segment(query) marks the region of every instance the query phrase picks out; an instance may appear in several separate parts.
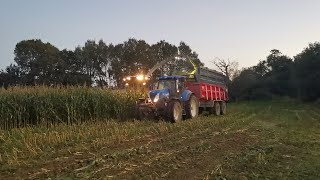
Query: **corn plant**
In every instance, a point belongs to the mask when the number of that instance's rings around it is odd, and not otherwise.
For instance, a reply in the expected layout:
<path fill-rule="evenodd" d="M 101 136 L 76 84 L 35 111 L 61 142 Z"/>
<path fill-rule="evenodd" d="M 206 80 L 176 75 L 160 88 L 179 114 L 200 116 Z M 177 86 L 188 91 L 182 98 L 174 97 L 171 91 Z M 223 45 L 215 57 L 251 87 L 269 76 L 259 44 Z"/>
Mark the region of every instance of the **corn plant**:
<path fill-rule="evenodd" d="M 7 89 L 0 89 L 0 129 L 9 129 L 37 125 L 41 124 L 52 125 L 59 123 L 73 124 L 90 121 L 113 119 L 125 120 L 132 117 L 134 104 L 137 99 L 143 95 L 142 91 L 135 91 L 131 90 L 125 91 L 116 91 L 105 89 L 82 87 L 58 87 L 54 88 L 50 87 L 39 86 L 35 87 L 15 87 Z"/>

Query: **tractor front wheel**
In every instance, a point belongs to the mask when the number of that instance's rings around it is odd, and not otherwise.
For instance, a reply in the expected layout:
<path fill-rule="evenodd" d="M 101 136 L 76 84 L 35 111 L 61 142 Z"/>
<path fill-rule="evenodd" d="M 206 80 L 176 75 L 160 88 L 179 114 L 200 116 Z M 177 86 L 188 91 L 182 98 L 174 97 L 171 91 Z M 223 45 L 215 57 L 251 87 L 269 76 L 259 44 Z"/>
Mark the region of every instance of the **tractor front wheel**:
<path fill-rule="evenodd" d="M 176 100 L 169 102 L 168 107 L 167 105 L 166 117 L 167 115 L 167 120 L 173 123 L 176 123 L 181 121 L 182 119 L 182 107 L 180 102 Z"/>

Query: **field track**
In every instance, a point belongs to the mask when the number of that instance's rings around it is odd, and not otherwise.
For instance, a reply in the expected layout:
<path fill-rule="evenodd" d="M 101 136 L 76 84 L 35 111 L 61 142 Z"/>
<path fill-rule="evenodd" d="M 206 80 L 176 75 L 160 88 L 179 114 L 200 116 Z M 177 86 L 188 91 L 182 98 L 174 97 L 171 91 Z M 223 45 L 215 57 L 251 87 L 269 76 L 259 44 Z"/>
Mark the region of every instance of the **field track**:
<path fill-rule="evenodd" d="M 42 178 L 72 179 L 76 178 L 103 179 L 220 179 L 320 179 L 320 105 L 304 104 L 289 100 L 280 101 L 235 103 L 230 103 L 227 116 L 202 116 L 194 120 L 190 120 L 175 124 L 160 122 L 125 122 L 119 123 L 114 121 L 85 123 L 81 125 L 60 125 L 50 128 L 30 128 L 16 129 L 9 131 L 0 131 L 0 179 L 33 179 Z"/>

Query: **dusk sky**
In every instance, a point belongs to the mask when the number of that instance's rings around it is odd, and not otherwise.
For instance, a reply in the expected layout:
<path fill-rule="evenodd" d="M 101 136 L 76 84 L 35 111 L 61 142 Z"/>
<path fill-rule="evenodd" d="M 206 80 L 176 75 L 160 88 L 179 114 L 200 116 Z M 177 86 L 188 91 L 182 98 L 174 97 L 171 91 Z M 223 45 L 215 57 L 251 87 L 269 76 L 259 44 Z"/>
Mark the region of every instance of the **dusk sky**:
<path fill-rule="evenodd" d="M 16 44 L 22 40 L 33 39 L 40 39 L 45 42 L 49 42 L 61 50 L 65 48 L 73 50 L 78 45 L 83 46 L 86 40 L 91 39 L 97 40 L 102 39 L 107 43 L 121 43 L 131 37 L 145 40 L 151 44 L 163 40 L 176 45 L 181 41 L 186 42 L 192 49 L 198 53 L 201 60 L 209 67 L 213 67 L 212 61 L 215 57 L 237 61 L 241 67 L 253 66 L 268 55 L 271 49 L 279 49 L 282 53 L 292 57 L 303 50 L 310 43 L 319 42 L 320 34 L 320 1 L 316 0 L 222 0 L 164 0 L 160 1 L 150 0 L 93 0 L 89 1 L 81 0 L 55 0 L 51 1 L 37 0 L 1 0 L 0 5 L 0 70 L 14 62 L 14 49 Z"/>

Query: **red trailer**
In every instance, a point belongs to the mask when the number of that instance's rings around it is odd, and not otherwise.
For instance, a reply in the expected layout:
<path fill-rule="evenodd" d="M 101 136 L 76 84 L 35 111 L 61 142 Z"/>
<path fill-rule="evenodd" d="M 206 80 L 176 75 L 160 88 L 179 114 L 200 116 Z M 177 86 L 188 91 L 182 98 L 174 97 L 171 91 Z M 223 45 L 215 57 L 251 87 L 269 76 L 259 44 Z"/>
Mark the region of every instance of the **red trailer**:
<path fill-rule="evenodd" d="M 227 87 L 225 82 L 226 78 L 222 73 L 206 68 L 199 68 L 197 72 L 194 76 L 189 77 L 185 83 L 186 88 L 191 91 L 195 94 L 199 101 L 199 105 L 200 111 L 206 110 L 214 114 L 218 115 L 226 113 L 226 103 L 228 100 L 228 92 Z"/>

